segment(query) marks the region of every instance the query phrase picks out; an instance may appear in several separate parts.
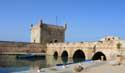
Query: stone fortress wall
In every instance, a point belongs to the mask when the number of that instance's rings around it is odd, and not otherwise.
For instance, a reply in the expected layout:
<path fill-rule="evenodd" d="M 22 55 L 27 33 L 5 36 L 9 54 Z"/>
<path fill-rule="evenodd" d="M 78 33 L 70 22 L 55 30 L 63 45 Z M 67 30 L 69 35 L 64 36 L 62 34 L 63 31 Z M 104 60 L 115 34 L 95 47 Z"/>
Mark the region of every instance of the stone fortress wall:
<path fill-rule="evenodd" d="M 117 56 L 115 55 L 119 55 L 120 53 L 119 49 L 117 48 L 117 44 L 120 43 L 121 43 L 122 55 L 124 54 L 125 57 L 125 41 L 121 41 L 119 38 L 119 37 L 112 36 L 108 36 L 106 37 L 105 37 L 98 41 L 94 42 L 75 42 L 55 43 L 47 44 L 47 53 L 48 55 L 52 55 L 55 56 L 53 55 L 63 56 L 64 54 L 68 56 L 69 58 L 73 58 L 75 55 L 76 54 L 79 52 L 80 53 L 81 51 L 84 55 L 85 59 L 91 59 L 95 56 L 93 55 L 98 56 L 102 56 L 106 57 L 102 59 L 109 60 L 113 58 Z"/>
<path fill-rule="evenodd" d="M 11 52 L 9 53 L 13 52 L 11 53 L 23 53 L 21 52 L 28 53 L 28 52 L 33 53 L 33 52 L 36 53 L 45 52 L 46 50 L 45 51 L 46 46 L 40 45 L 42 44 L 34 43 L 20 42 L 16 42 L 4 41 L 0 41 L 0 54 L 5 53 Z"/>
<path fill-rule="evenodd" d="M 52 60 L 52 61 L 48 61 L 50 60 L 47 61 L 48 64 L 52 64 L 53 66 L 53 62 L 52 62 L 53 60 L 55 63 L 55 64 L 59 62 L 64 63 L 62 57 L 61 59 L 62 55 L 64 57 L 70 57 L 67 60 L 67 62 L 71 62 L 71 58 L 74 58 L 76 54 L 77 55 L 79 55 L 75 57 L 78 57 L 86 59 L 84 60 L 91 59 L 100 59 L 102 55 L 103 58 L 101 59 L 106 60 L 110 60 L 116 58 L 117 55 L 122 55 L 125 59 L 125 40 L 120 40 L 120 38 L 115 36 L 107 36 L 103 38 L 98 41 L 90 42 L 69 42 L 59 43 L 55 43 L 47 44 L 47 54 L 56 57 L 54 56 L 59 56 L 58 58 L 54 59 L 52 57 Z M 121 43 L 121 49 L 118 49 L 117 46 L 118 43 Z M 47 60 L 48 58 L 49 60 L 51 57 L 47 56 Z"/>
<path fill-rule="evenodd" d="M 35 24 L 34 26 L 32 23 L 30 27 L 31 35 L 31 42 L 17 42 L 13 41 L 15 42 L 11 41 L 0 41 L 0 54 L 3 53 L 11 52 L 14 53 L 20 53 L 25 52 L 23 53 L 27 52 L 36 53 L 42 53 L 40 52 L 45 53 L 46 51 L 47 45 L 45 44 L 50 43 L 64 42 L 65 37 L 63 36 L 65 36 L 65 32 L 67 25 L 65 24 L 64 26 L 60 26 L 49 24 L 43 23 L 41 19 L 36 26 Z"/>
<path fill-rule="evenodd" d="M 67 25 L 65 24 L 64 26 L 60 26 L 49 24 L 44 23 L 42 22 L 44 21 L 40 20 L 37 25 L 35 25 L 31 24 L 31 29 L 30 27 L 31 33 L 31 42 L 36 43 L 46 44 L 45 45 L 48 43 L 59 42 L 64 42 L 65 37 L 63 36 L 65 36 L 65 32 Z"/>
<path fill-rule="evenodd" d="M 65 38 L 65 30 L 67 29 L 67 25 L 65 24 L 64 26 L 60 26 L 49 24 L 44 23 L 42 22 L 44 21 L 40 20 L 37 25 L 35 25 L 31 24 L 30 28 L 31 34 L 31 41 L 30 43 L 22 42 L 16 42 L 0 41 L 0 53 L 9 52 L 40 52 L 38 53 L 44 52 L 48 55 L 64 56 L 71 57 L 71 58 L 75 56 L 75 57 L 79 55 L 79 53 L 84 55 L 82 56 L 86 58 L 84 59 L 91 59 L 93 56 L 98 57 L 100 55 L 106 58 L 102 58 L 104 59 L 110 59 L 114 56 L 121 53 L 118 48 L 117 45 L 118 43 L 122 44 L 120 46 L 123 51 L 122 54 L 125 54 L 125 40 L 120 40 L 120 38 L 119 37 L 111 36 L 107 36 L 98 41 L 92 42 L 64 42 Z"/>

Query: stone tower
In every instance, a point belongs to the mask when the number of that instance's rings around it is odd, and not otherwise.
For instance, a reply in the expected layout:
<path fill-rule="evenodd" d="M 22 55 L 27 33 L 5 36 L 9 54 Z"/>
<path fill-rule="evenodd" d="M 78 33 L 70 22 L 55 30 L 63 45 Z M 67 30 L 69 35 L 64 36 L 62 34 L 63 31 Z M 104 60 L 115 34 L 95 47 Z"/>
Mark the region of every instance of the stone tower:
<path fill-rule="evenodd" d="M 48 24 L 42 22 L 42 20 L 40 20 L 37 25 L 33 25 L 32 23 L 30 28 L 31 34 L 31 42 L 34 43 L 41 43 L 42 44 L 51 43 L 64 42 L 65 36 L 65 31 L 67 27 L 66 23 L 64 26 L 60 26 Z"/>

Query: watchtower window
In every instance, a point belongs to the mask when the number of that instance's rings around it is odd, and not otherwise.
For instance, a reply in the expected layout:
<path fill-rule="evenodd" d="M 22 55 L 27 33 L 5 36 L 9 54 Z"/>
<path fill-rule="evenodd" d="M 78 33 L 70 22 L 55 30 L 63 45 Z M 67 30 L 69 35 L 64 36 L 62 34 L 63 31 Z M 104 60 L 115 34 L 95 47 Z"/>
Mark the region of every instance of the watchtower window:
<path fill-rule="evenodd" d="M 53 42 L 57 43 L 59 41 L 56 40 Z"/>
<path fill-rule="evenodd" d="M 49 43 L 52 43 L 52 41 L 49 41 Z"/>
<path fill-rule="evenodd" d="M 35 39 L 34 42 L 35 44 Z"/>
<path fill-rule="evenodd" d="M 110 39 L 111 38 L 108 38 L 108 42 Z"/>

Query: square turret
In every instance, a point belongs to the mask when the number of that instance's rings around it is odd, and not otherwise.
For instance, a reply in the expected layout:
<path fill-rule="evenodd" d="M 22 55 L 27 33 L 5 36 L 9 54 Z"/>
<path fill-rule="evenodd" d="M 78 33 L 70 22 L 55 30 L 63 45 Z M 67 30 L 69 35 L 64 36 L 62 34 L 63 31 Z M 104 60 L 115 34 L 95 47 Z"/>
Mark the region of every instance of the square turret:
<path fill-rule="evenodd" d="M 65 31 L 67 26 L 65 23 L 65 26 L 60 26 L 49 24 L 43 23 L 42 20 L 40 20 L 37 25 L 35 25 L 31 24 L 31 29 L 30 27 L 31 31 L 30 29 L 31 33 L 31 43 L 41 43 L 42 44 L 51 43 L 64 42 L 65 36 Z"/>

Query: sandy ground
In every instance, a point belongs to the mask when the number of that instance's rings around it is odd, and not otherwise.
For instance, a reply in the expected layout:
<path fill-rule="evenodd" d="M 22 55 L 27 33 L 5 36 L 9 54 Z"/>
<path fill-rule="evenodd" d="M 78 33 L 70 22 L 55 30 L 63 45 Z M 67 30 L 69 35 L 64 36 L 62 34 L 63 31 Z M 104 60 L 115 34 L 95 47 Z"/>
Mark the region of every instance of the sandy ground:
<path fill-rule="evenodd" d="M 109 61 L 104 62 L 100 61 L 102 62 L 98 61 L 92 62 L 86 63 L 88 62 L 82 63 L 78 63 L 70 65 L 69 65 L 65 67 L 62 66 L 58 67 L 57 66 L 48 68 L 41 69 L 41 71 L 39 72 L 37 72 L 37 69 L 32 69 L 27 71 L 17 72 L 14 73 L 125 73 L 125 59 L 121 65 L 116 65 L 114 66 L 109 63 Z M 85 67 L 83 68 L 85 69 L 80 72 L 76 72 L 73 70 L 75 65 L 82 65 L 80 66 Z"/>
<path fill-rule="evenodd" d="M 91 68 L 86 69 L 88 70 L 84 70 L 81 72 L 79 73 L 125 73 L 125 60 L 121 65 L 117 65 L 113 66 L 114 65 L 109 64 L 109 62 L 106 63 L 102 65 L 93 67 Z"/>

